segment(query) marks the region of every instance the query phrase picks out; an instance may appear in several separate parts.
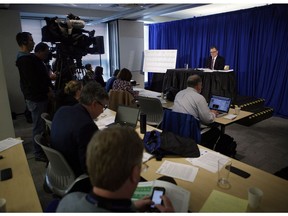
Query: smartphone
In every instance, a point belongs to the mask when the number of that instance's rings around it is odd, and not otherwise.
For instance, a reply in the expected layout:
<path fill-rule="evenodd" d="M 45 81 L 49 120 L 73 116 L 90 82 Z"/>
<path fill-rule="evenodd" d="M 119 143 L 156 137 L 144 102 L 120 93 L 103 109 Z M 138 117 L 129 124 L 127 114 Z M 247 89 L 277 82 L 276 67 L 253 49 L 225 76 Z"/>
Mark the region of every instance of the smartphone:
<path fill-rule="evenodd" d="M 155 205 L 158 204 L 162 204 L 162 201 L 161 196 L 165 194 L 165 188 L 163 187 L 154 187 L 153 190 L 151 198 L 151 200 L 155 203 L 149 207 L 151 207 L 151 209 L 155 209 Z"/>

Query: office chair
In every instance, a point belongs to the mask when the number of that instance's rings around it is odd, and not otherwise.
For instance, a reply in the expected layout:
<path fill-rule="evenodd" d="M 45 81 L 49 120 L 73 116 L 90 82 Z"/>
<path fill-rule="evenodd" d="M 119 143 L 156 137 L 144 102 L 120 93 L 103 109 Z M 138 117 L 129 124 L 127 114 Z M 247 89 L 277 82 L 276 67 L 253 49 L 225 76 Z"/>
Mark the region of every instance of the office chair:
<path fill-rule="evenodd" d="M 112 90 L 112 88 L 109 92 L 109 109 L 110 109 L 116 112 L 118 107 L 118 105 L 131 106 L 135 106 L 136 108 L 135 100 L 132 94 L 127 91 L 119 90 Z"/>
<path fill-rule="evenodd" d="M 88 175 L 83 174 L 78 177 L 76 177 L 73 171 L 70 167 L 61 153 L 51 148 L 46 145 L 42 136 L 38 134 L 34 138 L 35 142 L 42 148 L 46 155 L 49 161 L 48 167 L 47 168 L 45 177 L 45 181 L 50 190 L 55 194 L 62 197 L 68 193 L 74 191 L 79 191 L 88 192 L 91 187 L 90 181 Z M 79 189 L 79 185 L 83 186 L 87 186 L 87 189 Z"/>
<path fill-rule="evenodd" d="M 170 109 L 165 109 L 164 111 L 163 120 L 161 126 L 162 131 L 167 131 L 172 132 L 180 136 L 193 138 L 192 139 L 198 144 L 202 143 L 201 142 L 201 135 L 200 122 L 191 115 L 182 113 L 174 112 Z"/>
<path fill-rule="evenodd" d="M 50 133 L 51 130 L 51 127 L 52 123 L 50 115 L 47 113 L 43 113 L 42 112 L 41 117 L 45 122 L 46 126 L 46 130 L 48 127 Z"/>
<path fill-rule="evenodd" d="M 140 110 L 141 113 L 145 113 L 146 115 L 146 121 L 148 125 L 152 125 L 154 126 L 156 125 L 158 127 L 162 121 L 163 115 L 163 108 L 161 103 L 159 99 L 155 98 L 146 97 L 140 96 L 139 95 L 136 99 L 138 102 Z"/>

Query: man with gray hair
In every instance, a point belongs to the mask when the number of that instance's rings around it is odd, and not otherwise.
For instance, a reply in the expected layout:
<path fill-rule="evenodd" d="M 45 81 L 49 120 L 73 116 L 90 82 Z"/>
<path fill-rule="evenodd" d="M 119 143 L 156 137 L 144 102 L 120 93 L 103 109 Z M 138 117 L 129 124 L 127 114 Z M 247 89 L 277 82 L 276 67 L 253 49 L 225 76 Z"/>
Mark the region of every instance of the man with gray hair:
<path fill-rule="evenodd" d="M 148 210 L 150 205 L 153 203 L 148 196 L 134 202 L 130 201 L 139 181 L 142 168 L 143 143 L 138 134 L 131 127 L 124 127 L 114 126 L 105 129 L 94 134 L 87 148 L 87 158 L 86 163 L 91 183 L 93 186 L 92 192 L 88 194 L 80 192 L 71 193 L 65 196 L 58 205 L 57 212 L 129 212 L 144 211 Z M 158 204 L 154 206 L 161 212 L 174 212 L 174 209 L 168 197 L 162 195 L 163 205 Z"/>
<path fill-rule="evenodd" d="M 178 92 L 175 98 L 174 102 L 173 111 L 192 115 L 193 116 L 199 120 L 201 124 L 207 125 L 213 122 L 218 112 L 214 110 L 210 110 L 207 103 L 205 98 L 200 94 L 202 89 L 202 80 L 200 76 L 198 75 L 192 75 L 188 77 L 187 82 L 187 88 Z"/>
<path fill-rule="evenodd" d="M 85 162 L 86 158 L 86 148 L 92 136 L 98 129 L 98 128 L 94 121 L 107 107 L 109 98 L 104 88 L 94 81 L 87 84 L 83 88 L 80 96 L 79 103 L 73 106 L 63 106 L 56 112 L 53 118 L 51 130 L 51 147 L 62 153 L 68 163 L 74 172 L 76 176 L 86 173 L 86 166 Z"/>

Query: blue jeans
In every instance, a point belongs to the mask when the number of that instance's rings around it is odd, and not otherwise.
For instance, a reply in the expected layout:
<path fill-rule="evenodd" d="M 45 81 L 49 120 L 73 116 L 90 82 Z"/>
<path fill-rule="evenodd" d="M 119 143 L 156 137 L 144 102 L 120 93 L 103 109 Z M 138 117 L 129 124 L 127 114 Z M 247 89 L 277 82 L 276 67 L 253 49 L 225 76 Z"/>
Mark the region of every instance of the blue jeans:
<path fill-rule="evenodd" d="M 32 115 L 33 127 L 33 137 L 34 153 L 35 157 L 39 157 L 43 155 L 44 153 L 42 149 L 34 140 L 35 135 L 40 134 L 42 134 L 45 130 L 45 123 L 41 116 L 42 113 L 47 112 L 48 100 L 43 101 L 39 102 L 29 101 L 31 100 L 26 100 L 27 107 L 29 111 L 30 111 Z"/>

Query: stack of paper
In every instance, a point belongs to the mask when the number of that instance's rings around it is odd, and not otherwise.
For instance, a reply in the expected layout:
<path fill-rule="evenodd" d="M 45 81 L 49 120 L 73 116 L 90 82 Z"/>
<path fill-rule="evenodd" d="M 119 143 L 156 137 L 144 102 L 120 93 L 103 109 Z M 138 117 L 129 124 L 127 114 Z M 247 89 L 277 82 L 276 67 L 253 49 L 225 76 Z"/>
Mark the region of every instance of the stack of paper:
<path fill-rule="evenodd" d="M 215 190 L 214 189 L 202 207 L 200 211 L 201 212 L 246 212 L 248 203 L 248 201 L 228 194 Z"/>

